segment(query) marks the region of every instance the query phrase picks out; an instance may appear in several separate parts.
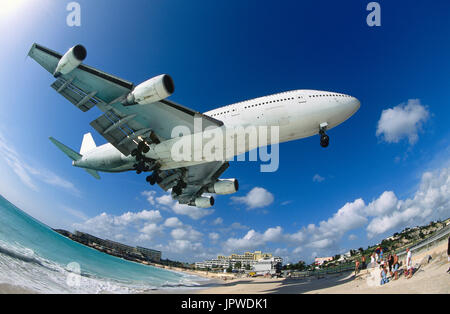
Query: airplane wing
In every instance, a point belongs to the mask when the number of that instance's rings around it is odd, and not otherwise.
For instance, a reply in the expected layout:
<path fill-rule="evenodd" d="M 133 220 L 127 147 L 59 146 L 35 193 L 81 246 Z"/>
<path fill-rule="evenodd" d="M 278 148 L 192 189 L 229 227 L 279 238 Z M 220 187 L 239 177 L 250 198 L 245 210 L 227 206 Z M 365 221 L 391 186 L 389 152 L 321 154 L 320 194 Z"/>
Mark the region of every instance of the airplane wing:
<path fill-rule="evenodd" d="M 213 126 L 221 127 L 224 123 L 215 119 L 166 99 L 147 105 L 124 106 L 119 100 L 132 91 L 136 87 L 133 83 L 86 65 L 81 64 L 69 73 L 58 77 L 51 87 L 82 111 L 85 112 L 96 106 L 104 113 L 90 124 L 109 142 L 125 155 L 129 155 L 137 146 L 142 139 L 154 134 L 161 141 L 171 138 L 171 131 L 176 126 L 185 126 L 194 132 L 194 119 L 199 117 L 202 121 L 202 128 Z M 160 187 L 166 190 L 172 189 L 172 197 L 183 204 L 189 204 L 203 193 L 207 191 L 207 187 L 216 182 L 221 174 L 229 167 L 228 162 L 212 162 L 204 164 L 170 170 L 158 171 Z M 53 74 L 62 55 L 38 44 L 33 44 L 28 55 L 48 71 Z M 174 193 L 181 181 L 185 187 L 178 193 Z"/>
<path fill-rule="evenodd" d="M 58 77 L 51 87 L 77 107 L 84 112 L 96 106 L 105 113 L 90 124 L 109 142 L 125 155 L 129 155 L 137 146 L 140 137 L 144 138 L 153 133 L 161 140 L 170 139 L 172 130 L 176 126 L 185 126 L 194 132 L 194 119 L 199 117 L 202 121 L 202 128 L 213 126 L 222 126 L 223 122 L 215 119 L 166 99 L 147 105 L 124 106 L 119 100 L 133 90 L 135 84 L 86 65 L 82 64 L 69 73 Z M 38 44 L 33 44 L 28 55 L 48 71 L 53 74 L 62 55 Z"/>
<path fill-rule="evenodd" d="M 230 166 L 228 162 L 213 161 L 208 163 L 182 168 L 173 169 L 160 172 L 159 175 L 162 180 L 158 185 L 166 191 L 174 187 L 179 184 L 180 180 L 184 182 L 186 186 L 182 189 L 180 194 L 178 195 L 172 189 L 172 197 L 182 204 L 189 204 L 196 198 L 201 196 L 205 192 L 207 187 L 215 183 L 225 170 Z"/>

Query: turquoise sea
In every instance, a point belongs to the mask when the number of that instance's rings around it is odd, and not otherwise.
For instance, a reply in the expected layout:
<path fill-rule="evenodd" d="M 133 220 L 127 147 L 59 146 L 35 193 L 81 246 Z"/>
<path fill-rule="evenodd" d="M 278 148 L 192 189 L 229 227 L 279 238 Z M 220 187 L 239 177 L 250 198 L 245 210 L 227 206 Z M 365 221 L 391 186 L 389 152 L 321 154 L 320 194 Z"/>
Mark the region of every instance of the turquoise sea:
<path fill-rule="evenodd" d="M 198 277 L 123 260 L 100 252 L 75 242 L 55 232 L 51 228 L 36 220 L 0 196 L 0 282 L 17 286 L 41 293 L 134 293 L 149 292 L 156 289 L 173 289 L 197 287 L 204 279 Z"/>

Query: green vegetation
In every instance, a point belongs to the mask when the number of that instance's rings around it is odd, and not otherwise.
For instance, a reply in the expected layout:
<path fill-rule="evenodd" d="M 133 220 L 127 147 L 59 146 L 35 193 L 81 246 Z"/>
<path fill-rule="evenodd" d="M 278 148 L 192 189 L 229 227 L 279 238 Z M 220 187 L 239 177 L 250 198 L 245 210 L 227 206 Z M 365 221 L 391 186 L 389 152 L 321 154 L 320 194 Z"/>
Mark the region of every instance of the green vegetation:
<path fill-rule="evenodd" d="M 282 270 L 293 270 L 302 271 L 306 269 L 306 263 L 303 261 L 299 261 L 299 262 L 295 264 L 291 264 L 283 265 Z"/>

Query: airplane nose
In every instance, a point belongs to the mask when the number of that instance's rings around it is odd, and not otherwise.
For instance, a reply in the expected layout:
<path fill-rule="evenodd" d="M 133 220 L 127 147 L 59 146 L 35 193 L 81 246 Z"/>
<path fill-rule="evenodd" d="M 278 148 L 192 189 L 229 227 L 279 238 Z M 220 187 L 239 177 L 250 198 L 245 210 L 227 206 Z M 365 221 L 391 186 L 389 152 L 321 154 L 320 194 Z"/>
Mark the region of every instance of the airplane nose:
<path fill-rule="evenodd" d="M 352 106 L 353 112 L 354 113 L 359 110 L 360 106 L 360 102 L 357 98 L 353 97 L 352 96 L 350 103 L 351 108 Z"/>

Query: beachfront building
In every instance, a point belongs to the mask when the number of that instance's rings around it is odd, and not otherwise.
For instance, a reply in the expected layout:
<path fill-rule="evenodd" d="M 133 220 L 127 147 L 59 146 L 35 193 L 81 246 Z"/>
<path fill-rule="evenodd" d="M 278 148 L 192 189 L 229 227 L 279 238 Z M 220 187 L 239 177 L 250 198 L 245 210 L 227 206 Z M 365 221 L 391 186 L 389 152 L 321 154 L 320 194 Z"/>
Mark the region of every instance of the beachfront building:
<path fill-rule="evenodd" d="M 195 268 L 198 269 L 217 269 L 217 268 L 221 269 L 225 269 L 229 267 L 230 266 L 230 262 L 223 259 L 213 259 L 211 260 L 206 260 L 202 262 L 196 262 L 195 264 Z"/>
<path fill-rule="evenodd" d="M 154 250 L 142 247 L 134 247 L 114 241 L 106 239 L 99 238 L 87 233 L 76 231 L 71 238 L 76 241 L 103 251 L 109 254 L 115 255 L 121 257 L 126 257 L 141 260 L 145 260 L 151 262 L 160 262 L 161 258 L 161 251 Z"/>
<path fill-rule="evenodd" d="M 315 260 L 315 265 L 318 266 L 322 265 L 324 262 L 328 262 L 333 260 L 333 257 L 316 257 Z"/>
<path fill-rule="evenodd" d="M 252 270 L 254 272 L 258 275 L 262 275 L 271 274 L 271 275 L 282 272 L 281 271 L 282 261 L 282 259 L 278 257 L 274 257 L 270 258 L 264 258 L 259 260 L 253 265 Z"/>
<path fill-rule="evenodd" d="M 155 250 L 137 246 L 136 249 L 136 250 L 144 256 L 147 260 L 156 262 L 160 262 L 161 258 L 161 251 Z"/>
<path fill-rule="evenodd" d="M 217 259 L 207 260 L 200 262 L 195 263 L 195 267 L 198 269 L 215 269 L 219 268 L 226 269 L 231 266 L 233 270 L 249 270 L 253 269 L 255 265 L 262 261 L 272 259 L 277 263 L 282 264 L 282 257 L 275 257 L 270 253 L 264 253 L 261 251 L 256 251 L 254 252 L 246 252 L 243 254 L 232 254 L 228 256 L 218 255 Z M 239 269 L 236 268 L 240 265 Z"/>

